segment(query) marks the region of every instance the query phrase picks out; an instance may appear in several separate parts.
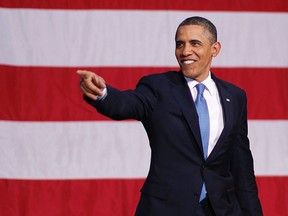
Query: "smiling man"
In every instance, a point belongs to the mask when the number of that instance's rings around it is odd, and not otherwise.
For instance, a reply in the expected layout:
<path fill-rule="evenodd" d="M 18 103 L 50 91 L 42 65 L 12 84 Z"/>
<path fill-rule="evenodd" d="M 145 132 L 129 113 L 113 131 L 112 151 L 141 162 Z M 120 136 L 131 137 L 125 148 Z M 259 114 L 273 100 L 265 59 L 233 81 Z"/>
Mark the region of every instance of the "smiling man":
<path fill-rule="evenodd" d="M 85 100 L 97 109 L 97 111 L 113 119 L 121 120 L 126 119 L 135 119 L 141 121 L 147 133 L 151 149 L 151 160 L 149 173 L 141 190 L 141 197 L 135 215 L 140 216 L 232 216 L 261 216 L 262 212 L 254 173 L 253 162 L 247 135 L 247 101 L 245 92 L 234 85 L 217 78 L 210 70 L 212 59 L 220 53 L 221 46 L 217 39 L 217 32 L 215 26 L 207 19 L 200 17 L 190 17 L 183 21 L 177 29 L 175 39 L 176 43 L 175 54 L 181 70 L 151 75 L 142 78 L 134 90 L 120 91 L 106 84 L 103 78 L 90 71 L 76 71 L 81 77 L 80 86 L 84 94 Z"/>

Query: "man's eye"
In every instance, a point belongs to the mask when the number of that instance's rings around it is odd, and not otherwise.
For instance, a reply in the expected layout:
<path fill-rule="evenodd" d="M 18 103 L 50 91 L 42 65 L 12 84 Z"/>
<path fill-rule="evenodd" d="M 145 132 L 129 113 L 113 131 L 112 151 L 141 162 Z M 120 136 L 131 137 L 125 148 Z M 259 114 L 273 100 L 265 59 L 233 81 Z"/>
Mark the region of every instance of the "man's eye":
<path fill-rule="evenodd" d="M 176 47 L 178 48 L 183 46 L 183 43 L 176 43 Z"/>
<path fill-rule="evenodd" d="M 190 44 L 195 47 L 201 46 L 201 42 L 197 41 L 191 41 Z"/>

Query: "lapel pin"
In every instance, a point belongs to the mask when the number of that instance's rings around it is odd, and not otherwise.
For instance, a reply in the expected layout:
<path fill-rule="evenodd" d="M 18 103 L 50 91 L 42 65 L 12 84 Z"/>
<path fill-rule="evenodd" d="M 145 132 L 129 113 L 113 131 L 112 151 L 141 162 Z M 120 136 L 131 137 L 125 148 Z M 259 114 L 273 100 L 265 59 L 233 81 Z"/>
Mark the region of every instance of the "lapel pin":
<path fill-rule="evenodd" d="M 225 99 L 227 100 L 225 101 L 230 102 L 230 99 L 228 98 Z"/>

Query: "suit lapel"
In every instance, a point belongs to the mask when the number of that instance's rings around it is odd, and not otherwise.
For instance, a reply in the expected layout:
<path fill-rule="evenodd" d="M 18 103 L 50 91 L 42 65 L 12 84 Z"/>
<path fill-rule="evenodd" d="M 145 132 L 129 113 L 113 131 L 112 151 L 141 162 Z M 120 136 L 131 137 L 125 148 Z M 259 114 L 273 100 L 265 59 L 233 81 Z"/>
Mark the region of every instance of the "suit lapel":
<path fill-rule="evenodd" d="M 181 72 L 178 72 L 179 76 L 177 81 L 177 78 L 172 81 L 174 85 L 172 86 L 171 90 L 172 94 L 182 110 L 184 116 L 190 128 L 200 150 L 203 154 L 202 145 L 200 132 L 197 112 L 195 107 L 191 93 L 186 81 L 183 76 Z"/>
<path fill-rule="evenodd" d="M 233 97 L 231 93 L 222 85 L 221 81 L 220 81 L 213 75 L 212 77 L 214 81 L 216 84 L 219 94 L 222 108 L 223 112 L 224 126 L 223 130 L 214 148 L 207 159 L 207 160 L 211 159 L 215 156 L 216 156 L 220 149 L 221 149 L 222 143 L 223 145 L 225 139 L 230 132 L 232 127 L 233 117 L 233 106 L 232 108 L 233 101 Z"/>

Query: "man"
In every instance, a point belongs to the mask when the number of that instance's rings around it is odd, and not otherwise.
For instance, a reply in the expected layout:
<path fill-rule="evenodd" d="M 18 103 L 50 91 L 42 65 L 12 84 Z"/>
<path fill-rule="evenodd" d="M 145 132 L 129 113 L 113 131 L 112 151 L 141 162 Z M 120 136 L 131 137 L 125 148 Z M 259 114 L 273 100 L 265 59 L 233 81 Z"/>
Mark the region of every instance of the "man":
<path fill-rule="evenodd" d="M 190 17 L 183 21 L 178 27 L 175 38 L 176 42 L 175 54 L 181 70 L 152 75 L 144 77 L 140 80 L 135 90 L 120 91 L 106 84 L 103 78 L 89 71 L 80 71 L 76 72 L 82 77 L 80 86 L 85 96 L 86 101 L 96 108 L 99 112 L 113 119 L 136 119 L 142 122 L 149 138 L 151 150 L 151 163 L 149 173 L 141 191 L 141 197 L 136 212 L 136 216 L 187 216 L 198 215 L 237 216 L 243 215 L 258 216 L 262 214 L 253 167 L 253 161 L 249 146 L 249 141 L 247 135 L 247 122 L 246 95 L 244 91 L 233 85 L 219 79 L 210 72 L 212 58 L 217 56 L 222 46 L 217 41 L 217 32 L 215 26 L 207 19 L 200 17 Z"/>

